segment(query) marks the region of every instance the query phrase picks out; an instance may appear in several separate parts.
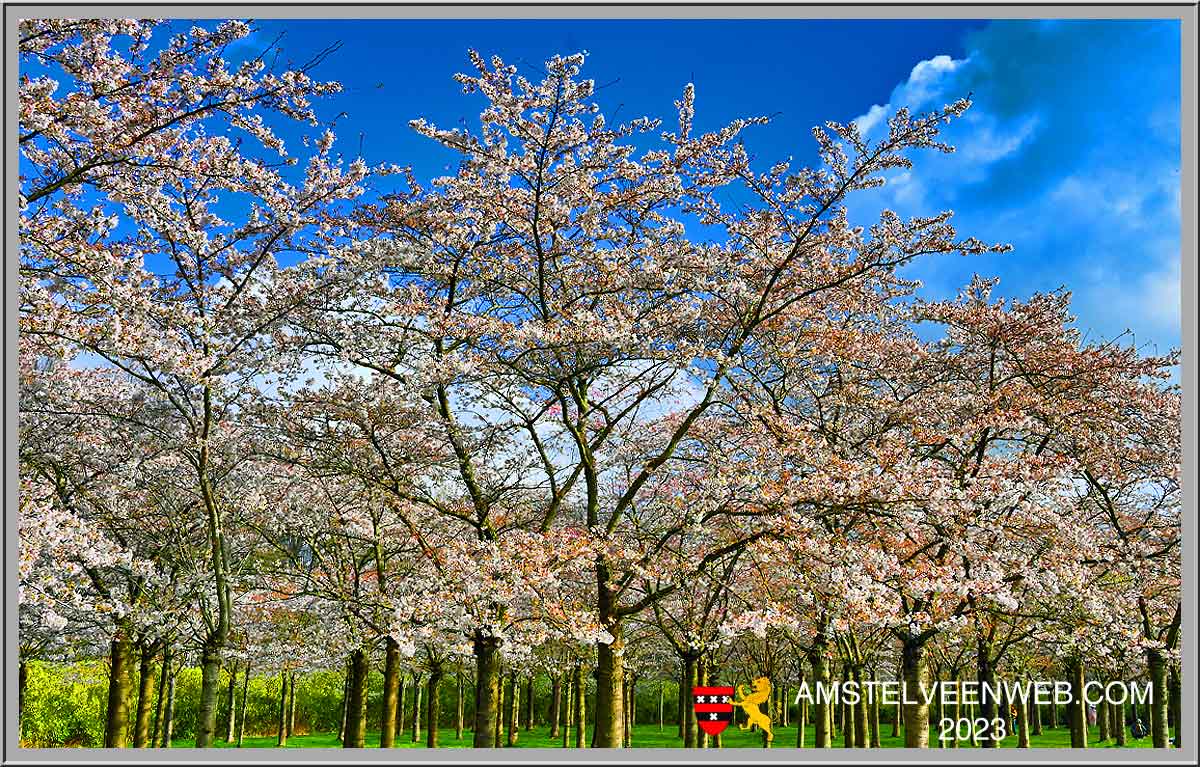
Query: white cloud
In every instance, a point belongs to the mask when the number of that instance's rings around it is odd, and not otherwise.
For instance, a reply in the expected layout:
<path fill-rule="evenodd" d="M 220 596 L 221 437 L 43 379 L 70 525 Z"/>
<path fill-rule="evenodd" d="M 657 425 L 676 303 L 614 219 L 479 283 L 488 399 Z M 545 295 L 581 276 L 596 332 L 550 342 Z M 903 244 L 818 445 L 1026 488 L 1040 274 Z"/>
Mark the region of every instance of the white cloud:
<path fill-rule="evenodd" d="M 917 63 L 912 69 L 908 79 L 894 88 L 889 103 L 884 105 L 874 105 L 865 113 L 853 121 L 864 136 L 868 136 L 890 114 L 900 107 L 907 107 L 911 110 L 918 110 L 935 99 L 943 97 L 944 87 L 949 76 L 967 63 L 969 59 L 957 60 L 944 54 Z"/>

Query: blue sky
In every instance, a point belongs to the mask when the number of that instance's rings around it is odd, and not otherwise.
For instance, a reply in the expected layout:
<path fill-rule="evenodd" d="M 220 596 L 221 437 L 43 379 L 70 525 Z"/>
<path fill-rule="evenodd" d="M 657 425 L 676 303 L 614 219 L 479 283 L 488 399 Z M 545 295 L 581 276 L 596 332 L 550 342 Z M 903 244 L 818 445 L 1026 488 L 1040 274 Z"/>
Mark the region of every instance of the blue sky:
<path fill-rule="evenodd" d="M 961 232 L 1014 245 L 1014 252 L 998 256 L 928 258 L 908 271 L 925 283 L 924 296 L 951 296 L 977 272 L 1001 277 L 1000 293 L 1016 297 L 1065 285 L 1072 290 L 1079 326 L 1095 337 L 1110 337 L 1131 328 L 1138 343 L 1153 342 L 1160 351 L 1179 344 L 1180 184 L 1180 29 L 1176 21 L 779 21 L 272 20 L 259 22 L 254 41 L 264 43 L 282 31 L 284 56 L 298 63 L 335 40 L 344 44 L 315 74 L 344 83 L 345 92 L 320 104 L 321 116 L 336 120 L 340 148 L 350 157 L 361 151 L 366 160 L 411 165 L 422 180 L 447 172 L 455 159 L 408 129 L 409 120 L 420 116 L 447 127 L 473 119 L 481 109 L 480 98 L 465 96 L 450 76 L 467 68 L 466 49 L 499 55 L 534 76 L 539 63 L 554 53 L 589 52 L 585 73 L 600 85 L 597 99 L 610 120 L 642 116 L 673 118 L 672 104 L 688 81 L 696 83 L 698 127 L 715 127 L 737 116 L 771 114 L 773 122 L 746 133 L 746 145 L 764 167 L 788 155 L 805 162 L 814 160 L 810 128 L 827 120 L 857 120 L 869 133 L 880 115 L 904 105 L 923 112 L 973 92 L 975 106 L 946 132 L 959 151 L 954 155 L 919 154 L 910 173 L 895 173 L 888 186 L 862 195 L 849 206 L 854 221 L 867 225 L 884 205 L 909 216 L 954 209 Z"/>

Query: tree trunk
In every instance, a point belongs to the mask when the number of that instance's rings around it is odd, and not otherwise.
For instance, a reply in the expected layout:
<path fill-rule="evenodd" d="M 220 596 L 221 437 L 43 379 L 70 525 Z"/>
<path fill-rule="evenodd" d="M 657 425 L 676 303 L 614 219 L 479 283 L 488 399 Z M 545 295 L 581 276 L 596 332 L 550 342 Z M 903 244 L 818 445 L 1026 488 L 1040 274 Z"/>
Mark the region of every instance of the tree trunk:
<path fill-rule="evenodd" d="M 801 748 L 805 747 L 806 701 L 802 696 L 798 705 L 797 716 L 797 730 L 796 747 Z M 803 689 L 805 682 L 805 678 L 803 666 L 803 657 L 797 657 L 798 679 L 798 686 Z"/>
<path fill-rule="evenodd" d="M 564 679 L 564 700 L 562 708 L 563 714 L 563 724 L 561 730 L 562 746 L 564 749 L 571 747 L 571 740 L 570 735 L 572 727 L 574 712 L 574 698 L 573 677 L 566 670 L 563 675 Z"/>
<path fill-rule="evenodd" d="M 426 748 L 438 748 L 440 709 L 440 687 L 443 677 L 443 671 L 440 663 L 430 663 L 430 674 L 427 684 L 427 691 Z"/>
<path fill-rule="evenodd" d="M 659 708 L 658 723 L 660 732 L 664 731 L 665 692 L 665 682 L 660 679 L 659 690 Z"/>
<path fill-rule="evenodd" d="M 680 671 L 680 681 L 677 687 L 677 713 L 676 720 L 678 735 L 679 739 L 685 739 L 686 719 L 686 710 L 690 705 L 691 690 L 687 688 L 688 680 L 688 672 L 681 662 Z"/>
<path fill-rule="evenodd" d="M 1167 665 L 1161 651 L 1149 648 L 1146 652 L 1149 677 L 1152 688 L 1150 710 L 1150 730 L 1154 748 L 1166 748 L 1170 745 L 1169 738 Z"/>
<path fill-rule="evenodd" d="M 1071 748 L 1087 748 L 1087 729 L 1088 725 L 1085 704 L 1083 697 L 1085 681 L 1085 673 L 1081 659 L 1075 658 L 1068 665 L 1070 676 L 1072 702 L 1069 705 L 1068 715 L 1070 727 Z"/>
<path fill-rule="evenodd" d="M 1030 721 L 1030 732 L 1031 736 L 1039 736 L 1043 734 L 1042 711 L 1041 706 L 1037 703 L 1033 692 L 1032 681 L 1030 678 L 1030 689 L 1027 695 L 1027 707 L 1028 717 Z"/>
<path fill-rule="evenodd" d="M 169 674 L 170 657 L 169 644 L 163 650 L 158 682 L 157 698 L 151 736 L 150 747 L 157 747 L 161 745 L 164 720 L 164 711 L 166 692 L 167 678 Z"/>
<path fill-rule="evenodd" d="M 854 721 L 854 743 L 856 748 L 869 748 L 869 709 L 866 691 L 863 682 L 862 665 L 853 665 L 851 671 L 852 680 L 856 682 L 859 693 L 859 701 L 855 704 Z"/>
<path fill-rule="evenodd" d="M 1106 699 L 1102 698 L 1097 707 L 1098 741 L 1105 742 L 1110 739 L 1109 724 L 1108 705 Z"/>
<path fill-rule="evenodd" d="M 473 644 L 474 655 L 476 666 L 476 691 L 473 732 L 473 748 L 489 748 L 495 745 L 495 733 L 497 729 L 499 702 L 499 652 L 496 640 L 476 632 Z"/>
<path fill-rule="evenodd" d="M 154 679 L 153 672 L 153 651 L 149 646 L 143 645 L 140 650 L 139 667 L 139 681 L 133 744 L 135 748 L 146 748 L 149 744 L 152 695 Z"/>
<path fill-rule="evenodd" d="M 456 740 L 462 740 L 464 729 L 464 685 L 463 676 L 460 662 L 456 677 Z"/>
<path fill-rule="evenodd" d="M 562 678 L 560 674 L 554 674 L 552 678 L 551 701 L 551 706 L 549 714 L 550 730 L 549 737 L 554 739 L 559 736 L 561 727 L 560 722 L 560 718 L 562 702 Z"/>
<path fill-rule="evenodd" d="M 28 678 L 28 670 L 26 661 L 20 658 L 19 662 L 18 685 L 18 742 L 20 741 L 24 704 Z"/>
<path fill-rule="evenodd" d="M 406 685 L 403 673 L 398 673 L 398 679 L 397 706 L 395 714 L 395 724 L 394 726 L 397 739 L 404 733 L 406 726 L 405 710 L 406 700 Z"/>
<path fill-rule="evenodd" d="M 111 644 L 107 711 L 104 743 L 106 748 L 124 748 L 127 744 L 128 716 L 128 697 L 130 685 L 129 670 L 132 649 L 130 641 L 126 638 L 122 630 L 118 630 Z"/>
<path fill-rule="evenodd" d="M 586 714 L 585 709 L 586 691 L 584 678 L 581 666 L 576 664 L 574 672 L 574 692 L 575 724 L 576 728 L 575 743 L 576 748 L 585 748 Z"/>
<path fill-rule="evenodd" d="M 233 663 L 230 671 L 226 694 L 226 705 L 227 715 L 224 737 L 225 743 L 233 742 L 236 716 L 236 696 L 237 664 Z"/>
<path fill-rule="evenodd" d="M 1125 704 L 1112 706 L 1112 728 L 1114 733 L 1116 746 L 1124 748 L 1127 744 L 1127 739 L 1125 723 Z"/>
<path fill-rule="evenodd" d="M 494 738 L 494 748 L 500 748 L 503 744 L 503 728 L 506 717 L 507 708 L 505 704 L 505 679 L 502 670 L 498 675 L 497 713 L 495 717 Z"/>
<path fill-rule="evenodd" d="M 524 726 L 526 731 L 530 731 L 533 727 L 534 709 L 534 678 L 532 674 L 527 677 L 525 688 L 524 705 L 525 712 L 524 721 Z"/>
<path fill-rule="evenodd" d="M 351 652 L 349 693 L 348 697 L 346 733 L 343 742 L 343 748 L 364 748 L 366 739 L 366 715 L 370 658 L 366 648 L 360 647 Z"/>
<path fill-rule="evenodd" d="M 286 718 L 287 714 L 287 708 L 289 677 L 287 671 L 280 671 L 281 687 L 278 719 L 277 736 L 277 747 L 281 747 L 286 746 L 288 734 Z M 345 739 L 342 744 L 345 745 Z"/>
<path fill-rule="evenodd" d="M 195 745 L 198 749 L 212 747 L 215 737 L 221 664 L 220 650 L 224 639 L 214 634 L 207 639 L 201 654 L 201 686 L 199 708 L 197 716 L 197 728 Z"/>
<path fill-rule="evenodd" d="M 873 684 L 871 692 L 870 711 L 870 748 L 882 748 L 880 733 L 880 701 L 879 688 L 877 684 Z M 877 682 L 877 675 L 874 669 L 872 671 L 872 681 Z"/>
<path fill-rule="evenodd" d="M 980 717 L 988 722 L 985 734 L 978 742 L 979 748 L 997 748 L 999 743 L 994 734 L 991 724 L 997 715 L 996 708 L 996 702 L 989 690 L 995 686 L 995 672 L 992 662 L 993 646 L 983 633 L 976 632 L 976 654 L 977 682 L 979 686 L 980 704 Z"/>
<path fill-rule="evenodd" d="M 164 748 L 170 748 L 172 743 L 176 695 L 176 672 L 168 667 L 169 674 L 168 683 L 166 708 L 164 716 L 165 722 L 163 729 L 163 740 L 162 744 Z"/>
<path fill-rule="evenodd" d="M 349 692 L 351 681 L 351 673 L 349 663 L 348 662 L 344 674 L 342 703 L 341 708 L 341 722 L 338 735 L 338 739 L 345 747 L 345 741 L 348 718 L 349 702 Z"/>
<path fill-rule="evenodd" d="M 413 694 L 413 701 L 411 725 L 412 730 L 411 737 L 411 742 L 416 743 L 420 742 L 420 731 L 421 727 L 420 720 L 421 703 L 422 695 L 421 674 L 414 675 Z"/>
<path fill-rule="evenodd" d="M 699 686 L 699 669 L 698 658 L 694 655 L 687 655 L 682 659 L 683 677 L 680 684 L 680 688 L 687 691 L 687 699 L 681 698 L 681 711 L 684 748 L 695 748 L 698 744 L 698 727 L 695 710 L 693 703 L 692 691 L 694 687 Z"/>
<path fill-rule="evenodd" d="M 616 600 L 608 585 L 610 581 L 607 565 L 601 563 L 596 567 L 598 588 L 598 615 L 602 624 L 612 638 L 611 643 L 597 642 L 595 714 L 595 746 L 601 748 L 621 748 L 624 741 L 623 725 L 624 651 L 623 627 L 616 613 Z"/>
<path fill-rule="evenodd" d="M 250 666 L 248 661 L 243 671 L 243 682 L 241 700 L 241 711 L 238 723 L 236 737 L 237 747 L 242 747 L 246 720 L 248 688 L 250 677 Z"/>
<path fill-rule="evenodd" d="M 1172 664 L 1169 681 L 1169 700 L 1171 711 L 1170 721 L 1175 733 L 1174 744 L 1175 748 L 1182 748 L 1183 744 L 1181 708 L 1181 689 L 1180 670 L 1177 664 Z"/>
<path fill-rule="evenodd" d="M 636 709 L 637 677 L 635 673 L 628 676 L 628 699 L 625 705 L 626 717 L 627 723 L 626 728 L 626 747 L 632 747 L 632 737 L 634 729 L 636 725 Z"/>
<path fill-rule="evenodd" d="M 398 699 L 400 668 L 400 652 L 398 643 L 389 636 L 386 642 L 385 659 L 385 667 L 383 685 L 383 698 L 380 725 L 380 748 L 391 748 L 395 746 L 396 726 L 396 710 Z"/>
<path fill-rule="evenodd" d="M 633 712 L 631 710 L 633 682 L 631 678 L 625 677 L 625 700 L 621 702 L 625 713 L 625 720 L 622 728 L 625 732 L 625 748 L 631 748 L 634 743 L 634 724 L 630 719 Z"/>
<path fill-rule="evenodd" d="M 1028 696 L 1018 696 L 1014 703 L 1017 708 L 1018 748 L 1030 748 L 1030 730 L 1028 700 Z"/>
<path fill-rule="evenodd" d="M 905 703 L 903 707 L 905 738 L 905 748 L 928 748 L 929 730 L 929 709 L 927 700 L 929 677 L 924 642 L 907 636 L 902 643 L 902 664 L 905 693 Z"/>
<path fill-rule="evenodd" d="M 296 674 L 293 670 L 291 674 L 291 679 L 289 687 L 289 699 L 288 722 L 287 724 L 289 737 L 295 734 L 295 715 L 297 700 L 297 685 Z M 364 723 L 364 732 L 365 730 L 365 721 Z"/>
<path fill-rule="evenodd" d="M 510 671 L 506 688 L 506 703 L 505 718 L 507 733 L 507 746 L 515 746 L 519 739 L 519 712 L 520 684 L 515 671 Z"/>
<path fill-rule="evenodd" d="M 854 707 L 844 700 L 841 703 L 841 722 L 843 742 L 843 748 L 849 748 L 854 747 L 856 728 L 855 724 L 856 714 Z M 851 673 L 848 665 L 843 665 L 842 676 L 842 682 L 844 686 L 851 679 Z"/>
<path fill-rule="evenodd" d="M 827 644 L 823 638 L 818 638 L 808 655 L 813 677 L 813 701 L 809 708 L 812 714 L 815 739 L 814 748 L 831 748 L 833 743 L 832 712 L 833 705 L 819 694 L 820 689 L 830 684 L 830 672 L 826 656 Z"/>

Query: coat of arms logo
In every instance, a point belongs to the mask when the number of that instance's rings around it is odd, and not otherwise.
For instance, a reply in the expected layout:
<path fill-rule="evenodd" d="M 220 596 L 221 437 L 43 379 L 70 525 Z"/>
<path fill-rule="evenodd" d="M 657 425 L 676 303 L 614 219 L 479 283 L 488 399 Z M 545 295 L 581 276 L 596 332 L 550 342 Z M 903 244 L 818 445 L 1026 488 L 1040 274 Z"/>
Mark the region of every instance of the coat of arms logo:
<path fill-rule="evenodd" d="M 734 687 L 730 686 L 695 686 L 693 690 L 693 703 L 698 725 L 705 733 L 714 736 L 722 732 L 732 720 Z"/>
<path fill-rule="evenodd" d="M 711 736 L 719 735 L 732 721 L 734 707 L 742 708 L 748 720 L 738 726 L 740 730 L 747 730 L 756 725 L 766 734 L 767 741 L 773 741 L 770 717 L 758 707 L 770 699 L 771 683 L 767 677 L 758 677 L 752 684 L 752 692 L 747 693 L 744 685 L 737 685 L 736 692 L 739 699 L 735 698 L 735 688 L 731 686 L 693 686 L 693 703 L 698 725 L 703 731 Z"/>

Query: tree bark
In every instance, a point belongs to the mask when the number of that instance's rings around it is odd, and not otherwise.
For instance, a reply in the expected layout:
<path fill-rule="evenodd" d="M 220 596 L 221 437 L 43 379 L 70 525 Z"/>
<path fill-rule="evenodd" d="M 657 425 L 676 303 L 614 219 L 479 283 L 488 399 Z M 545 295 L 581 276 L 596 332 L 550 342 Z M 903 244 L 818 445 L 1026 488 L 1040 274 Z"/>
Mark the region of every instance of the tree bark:
<path fill-rule="evenodd" d="M 688 673 L 681 660 L 679 683 L 677 686 L 677 713 L 676 720 L 678 735 L 679 739 L 685 739 L 686 717 L 686 709 L 690 704 L 690 700 L 691 690 L 687 688 Z"/>
<path fill-rule="evenodd" d="M 511 747 L 516 745 L 519 739 L 519 708 L 520 686 L 516 671 L 510 671 L 506 685 L 505 710 L 505 720 L 507 735 L 507 745 Z"/>
<path fill-rule="evenodd" d="M 243 671 L 243 682 L 241 700 L 241 712 L 238 722 L 236 738 L 237 747 L 242 747 L 246 720 L 248 688 L 250 677 L 250 666 L 248 661 Z"/>
<path fill-rule="evenodd" d="M 348 697 L 346 734 L 343 743 L 343 748 L 364 748 L 366 737 L 366 715 L 370 659 L 366 648 L 360 647 L 351 652 L 349 693 Z"/>
<path fill-rule="evenodd" d="M 1150 705 L 1150 730 L 1154 748 L 1169 748 L 1168 690 L 1167 677 L 1167 665 L 1162 653 L 1156 649 L 1150 649 L 1146 651 L 1148 671 L 1152 690 L 1152 701 Z"/>
<path fill-rule="evenodd" d="M 1169 699 L 1171 711 L 1170 720 L 1175 732 L 1174 745 L 1177 749 L 1183 747 L 1181 708 L 1181 688 L 1180 671 L 1177 664 L 1172 664 L 1169 681 Z"/>
<path fill-rule="evenodd" d="M 213 634 L 206 641 L 201 654 L 201 687 L 195 744 L 197 748 L 211 747 L 215 737 L 221 664 L 220 650 L 224 642 L 224 637 Z"/>
<path fill-rule="evenodd" d="M 816 640 L 808 655 L 813 677 L 813 701 L 808 709 L 812 712 L 815 739 L 814 748 L 831 748 L 833 743 L 832 718 L 832 704 L 828 702 L 819 694 L 819 690 L 830 683 L 830 672 L 826 656 L 827 644 L 823 637 Z"/>
<path fill-rule="evenodd" d="M 18 742 L 20 741 L 25 697 L 28 678 L 28 670 L 26 661 L 20 658 L 19 662 L 18 685 L 18 711 L 17 715 L 18 721 Z"/>
<path fill-rule="evenodd" d="M 1030 748 L 1030 728 L 1029 719 L 1028 696 L 1020 696 L 1013 702 L 1017 709 L 1018 741 L 1018 748 Z"/>
<path fill-rule="evenodd" d="M 456 676 L 456 740 L 462 740 L 464 729 L 464 684 L 461 663 Z"/>
<path fill-rule="evenodd" d="M 851 669 L 851 678 L 856 682 L 859 693 L 859 701 L 855 704 L 854 721 L 854 744 L 856 748 L 869 748 L 869 709 L 867 697 L 863 681 L 863 670 L 861 664 L 855 664 Z"/>
<path fill-rule="evenodd" d="M 494 748 L 500 748 L 503 744 L 503 729 L 507 708 L 505 705 L 505 678 L 501 672 L 498 676 L 497 712 L 495 717 L 494 738 Z"/>
<path fill-rule="evenodd" d="M 882 748 L 880 733 L 880 703 L 879 688 L 877 684 L 873 684 L 871 692 L 870 711 L 870 748 Z M 873 669 L 872 674 L 872 681 L 877 682 L 877 674 Z"/>
<path fill-rule="evenodd" d="M 659 690 L 659 710 L 658 723 L 660 732 L 664 731 L 665 692 L 665 682 L 660 679 Z"/>
<path fill-rule="evenodd" d="M 421 674 L 414 675 L 413 694 L 413 701 L 411 725 L 412 730 L 411 737 L 411 742 L 416 743 L 420 742 L 421 737 L 420 732 L 421 728 L 420 717 L 422 693 Z"/>
<path fill-rule="evenodd" d="M 616 598 L 609 588 L 610 579 L 607 565 L 601 563 L 596 567 L 598 590 L 598 614 L 603 626 L 613 638 L 609 643 L 597 642 L 595 714 L 595 746 L 601 748 L 621 748 L 624 741 L 623 723 L 624 653 L 623 627 L 616 611 Z"/>
<path fill-rule="evenodd" d="M 344 747 L 347 727 L 349 704 L 349 692 L 351 681 L 351 674 L 349 662 L 344 672 L 342 704 L 341 707 L 341 722 L 338 735 L 338 739 Z"/>
<path fill-rule="evenodd" d="M 1068 665 L 1070 677 L 1072 701 L 1069 705 L 1068 718 L 1069 716 L 1071 748 L 1087 748 L 1087 721 L 1085 703 L 1083 697 L 1085 678 L 1085 672 L 1081 659 L 1075 658 Z"/>
<path fill-rule="evenodd" d="M 1114 732 L 1115 742 L 1118 747 L 1125 747 L 1127 744 L 1127 737 L 1125 723 L 1125 704 L 1112 706 L 1112 728 Z"/>
<path fill-rule="evenodd" d="M 226 709 L 227 713 L 224 740 L 228 743 L 233 741 L 236 715 L 236 692 L 237 666 L 234 662 L 230 668 L 229 678 L 226 693 Z"/>
<path fill-rule="evenodd" d="M 286 746 L 288 734 L 286 721 L 289 679 L 288 673 L 285 670 L 280 672 L 281 685 L 277 733 L 277 747 L 281 747 Z M 342 744 L 345 745 L 345 739 Z"/>
<path fill-rule="evenodd" d="M 586 715 L 585 708 L 586 687 L 581 667 L 577 662 L 574 672 L 575 723 L 576 727 L 575 742 L 575 748 L 585 748 Z"/>
<path fill-rule="evenodd" d="M 551 706 L 549 714 L 550 730 L 549 737 L 553 739 L 559 736 L 561 727 L 560 720 L 562 701 L 562 678 L 561 674 L 554 674 L 552 678 L 551 701 Z"/>
<path fill-rule="evenodd" d="M 406 700 L 406 685 L 403 673 L 399 673 L 398 679 L 397 706 L 395 714 L 395 727 L 396 737 L 398 738 L 404 733 L 406 726 L 405 710 Z"/>
<path fill-rule="evenodd" d="M 164 748 L 170 748 L 172 743 L 176 695 L 176 671 L 171 669 L 168 664 L 169 677 L 168 683 L 166 709 L 164 715 L 165 723 L 163 727 L 163 740 L 162 744 Z"/>
<path fill-rule="evenodd" d="M 443 677 L 443 671 L 440 663 L 430 663 L 430 674 L 427 684 L 427 691 L 426 748 L 438 748 L 440 709 L 440 687 Z"/>
<path fill-rule="evenodd" d="M 694 655 L 687 655 L 682 658 L 683 677 L 680 684 L 681 692 L 686 691 L 687 697 L 683 698 L 681 693 L 681 719 L 685 749 L 698 746 L 698 726 L 692 698 L 692 691 L 694 687 L 699 685 L 699 670 L 698 657 Z"/>
<path fill-rule="evenodd" d="M 164 720 L 164 711 L 168 671 L 170 663 L 170 654 L 169 645 L 165 645 L 163 651 L 159 674 L 156 706 L 151 736 L 150 747 L 157 747 L 161 746 Z"/>
<path fill-rule="evenodd" d="M 802 748 L 805 746 L 806 707 L 806 701 L 802 696 L 798 705 L 797 716 L 797 729 L 796 748 Z M 798 686 L 803 689 L 805 682 L 805 678 L 803 666 L 803 656 L 797 658 L 798 678 Z"/>
<path fill-rule="evenodd" d="M 628 701 L 625 707 L 627 713 L 626 744 L 627 747 L 632 747 L 632 740 L 633 732 L 637 722 L 636 720 L 637 710 L 636 702 L 637 698 L 637 683 L 638 679 L 636 674 L 630 674 L 628 677 L 628 686 L 629 692 Z"/>
<path fill-rule="evenodd" d="M 154 653 L 151 647 L 143 644 L 140 649 L 139 668 L 139 680 L 135 719 L 133 744 L 135 748 L 145 748 L 149 745 L 152 693 L 154 680 L 153 669 L 153 661 Z"/>
<path fill-rule="evenodd" d="M 574 711 L 574 694 L 572 677 L 570 671 L 563 671 L 563 701 L 561 710 L 563 722 L 561 729 L 562 748 L 568 748 L 572 745 L 570 735 L 572 727 Z"/>
<path fill-rule="evenodd" d="M 532 674 L 527 677 L 525 686 L 524 707 L 524 727 L 527 732 L 533 728 L 534 708 L 534 678 Z"/>
<path fill-rule="evenodd" d="M 396 726 L 396 709 L 398 702 L 400 668 L 400 652 L 398 643 L 389 636 L 386 643 L 382 710 L 381 715 L 380 748 L 391 748 L 395 746 Z"/>
<path fill-rule="evenodd" d="M 295 715 L 297 700 L 297 685 L 296 672 L 292 671 L 289 687 L 289 702 L 287 726 L 289 737 L 295 734 Z M 364 723 L 364 732 L 365 730 L 365 721 Z"/>
<path fill-rule="evenodd" d="M 1032 687 L 1032 680 L 1028 680 L 1031 682 L 1030 690 L 1027 696 L 1027 711 L 1031 726 L 1030 728 L 1031 736 L 1039 736 L 1043 734 L 1042 711 L 1042 707 L 1036 701 Z"/>
<path fill-rule="evenodd" d="M 928 748 L 929 730 L 929 709 L 927 700 L 929 677 L 924 642 L 911 637 L 905 637 L 902 643 L 902 666 L 905 691 L 905 703 L 903 707 L 905 746 L 909 748 Z"/>
<path fill-rule="evenodd" d="M 980 704 L 980 716 L 988 722 L 986 733 L 978 742 L 979 748 L 996 748 L 1000 745 L 992 729 L 991 724 L 997 715 L 996 708 L 996 702 L 989 690 L 994 687 L 996 682 L 995 671 L 992 662 L 993 647 L 991 643 L 982 632 L 977 632 L 976 639 L 976 658 L 977 682 L 979 686 Z"/>
<path fill-rule="evenodd" d="M 495 745 L 495 733 L 497 728 L 499 703 L 499 653 L 497 641 L 477 631 L 473 643 L 474 656 L 476 665 L 476 692 L 473 733 L 473 748 L 489 748 Z"/>
<path fill-rule="evenodd" d="M 106 748 L 124 748 L 127 744 L 128 716 L 128 697 L 130 684 L 129 673 L 130 657 L 132 650 L 131 644 L 123 630 L 119 629 L 111 643 L 107 709 L 104 744 Z"/>
<path fill-rule="evenodd" d="M 843 748 L 849 748 L 854 747 L 856 729 L 855 724 L 856 712 L 853 706 L 843 699 L 841 702 L 841 723 L 843 742 Z M 850 669 L 848 665 L 843 665 L 842 674 L 842 680 L 843 684 L 849 681 L 851 677 Z"/>
<path fill-rule="evenodd" d="M 1108 705 L 1106 700 L 1102 699 L 1097 706 L 1098 741 L 1105 742 L 1110 739 L 1109 724 Z"/>

